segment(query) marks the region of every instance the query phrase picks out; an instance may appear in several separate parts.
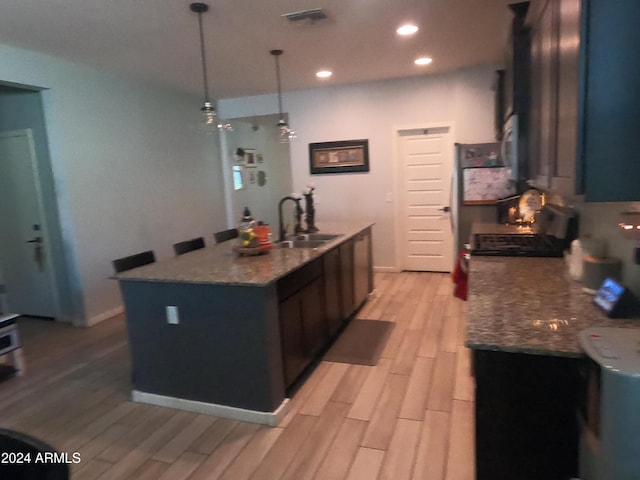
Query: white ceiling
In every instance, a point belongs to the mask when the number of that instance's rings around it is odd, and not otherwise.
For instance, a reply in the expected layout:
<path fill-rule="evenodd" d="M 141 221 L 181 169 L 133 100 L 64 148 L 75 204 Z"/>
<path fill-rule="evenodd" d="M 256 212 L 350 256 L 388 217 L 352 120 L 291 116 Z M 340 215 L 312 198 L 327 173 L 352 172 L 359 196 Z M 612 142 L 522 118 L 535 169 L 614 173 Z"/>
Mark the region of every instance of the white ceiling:
<path fill-rule="evenodd" d="M 212 98 L 229 98 L 276 92 L 274 61 L 268 50 L 279 48 L 284 50 L 281 62 L 283 91 L 310 88 L 330 84 L 347 84 L 449 71 L 469 66 L 503 63 L 510 17 L 507 6 L 512 0 L 207 0 L 211 9 L 203 17 Z M 43 52 L 79 63 L 117 72 L 187 92 L 202 93 L 202 84 L 197 17 L 189 8 L 189 0 L 0 0 L 0 43 Z M 316 24 L 293 25 L 282 14 L 311 8 L 323 8 L 330 18 Z M 407 19 L 420 25 L 420 31 L 411 38 L 398 37 L 395 28 Z M 430 55 L 434 62 L 426 67 L 416 67 L 412 62 L 419 55 Z M 314 74 L 320 67 L 334 70 L 334 76 L 321 82 Z"/>

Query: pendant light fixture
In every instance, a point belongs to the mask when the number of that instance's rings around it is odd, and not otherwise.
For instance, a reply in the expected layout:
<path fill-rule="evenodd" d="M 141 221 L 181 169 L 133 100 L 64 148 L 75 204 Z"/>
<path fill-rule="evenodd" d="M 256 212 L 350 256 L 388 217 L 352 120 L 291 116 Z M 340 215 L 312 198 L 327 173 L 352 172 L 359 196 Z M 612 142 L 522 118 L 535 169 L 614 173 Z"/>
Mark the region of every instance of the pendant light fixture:
<path fill-rule="evenodd" d="M 279 135 L 280 143 L 288 143 L 296 138 L 296 135 L 294 131 L 290 129 L 284 118 L 282 108 L 282 102 L 281 83 L 280 74 L 279 57 L 283 54 L 283 50 L 279 49 L 270 50 L 271 55 L 273 55 L 275 59 L 277 85 L 279 118 L 277 125 L 279 129 Z"/>
<path fill-rule="evenodd" d="M 198 15 L 199 32 L 200 40 L 200 49 L 203 75 L 204 95 L 204 102 L 201 111 L 201 115 L 200 130 L 208 134 L 215 133 L 219 133 L 223 131 L 232 131 L 233 129 L 231 125 L 219 119 L 214 106 L 209 97 L 208 81 L 206 57 L 202 18 L 202 14 L 209 10 L 209 6 L 204 3 L 190 3 L 190 10 Z"/>

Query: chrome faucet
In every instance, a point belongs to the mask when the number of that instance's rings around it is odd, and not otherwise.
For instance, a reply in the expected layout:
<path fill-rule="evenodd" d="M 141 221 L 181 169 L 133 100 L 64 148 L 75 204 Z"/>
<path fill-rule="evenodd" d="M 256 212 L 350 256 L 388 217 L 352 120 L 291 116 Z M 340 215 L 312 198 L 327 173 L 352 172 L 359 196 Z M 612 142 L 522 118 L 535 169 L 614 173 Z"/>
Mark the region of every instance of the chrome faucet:
<path fill-rule="evenodd" d="M 302 232 L 301 221 L 302 216 L 304 212 L 300 204 L 301 198 L 291 195 L 282 198 L 279 202 L 278 206 L 279 224 L 279 237 L 278 241 L 281 242 L 285 240 L 287 227 L 283 225 L 282 214 L 282 204 L 288 200 L 294 201 L 296 205 L 295 210 L 295 221 L 296 221 L 294 229 L 295 234 Z"/>

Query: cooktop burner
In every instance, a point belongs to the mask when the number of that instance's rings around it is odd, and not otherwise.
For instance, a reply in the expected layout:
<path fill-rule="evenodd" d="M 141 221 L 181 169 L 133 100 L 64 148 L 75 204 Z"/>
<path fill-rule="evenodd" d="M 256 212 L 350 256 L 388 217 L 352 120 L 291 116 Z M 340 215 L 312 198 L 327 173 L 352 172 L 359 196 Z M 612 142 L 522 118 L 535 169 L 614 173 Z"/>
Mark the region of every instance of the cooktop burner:
<path fill-rule="evenodd" d="M 541 257 L 563 257 L 563 243 L 554 237 L 541 234 L 475 234 L 472 254 L 482 256 L 518 256 Z"/>

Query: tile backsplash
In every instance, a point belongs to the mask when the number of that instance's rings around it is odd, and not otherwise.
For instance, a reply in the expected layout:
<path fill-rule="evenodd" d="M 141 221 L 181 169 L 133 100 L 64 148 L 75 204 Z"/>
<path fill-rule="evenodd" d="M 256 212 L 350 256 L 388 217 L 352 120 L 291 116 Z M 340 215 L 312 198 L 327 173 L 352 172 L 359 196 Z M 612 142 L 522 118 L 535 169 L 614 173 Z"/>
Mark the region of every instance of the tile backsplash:
<path fill-rule="evenodd" d="M 636 296 L 640 297 L 640 265 L 636 265 L 634 261 L 634 250 L 637 240 L 625 237 L 620 231 L 618 225 L 621 213 L 631 211 L 640 212 L 640 202 L 605 202 L 603 203 L 582 203 L 574 205 L 580 216 L 580 237 L 588 237 L 605 240 L 607 248 L 607 256 L 621 259 L 623 266 L 623 284 L 633 291 Z"/>

